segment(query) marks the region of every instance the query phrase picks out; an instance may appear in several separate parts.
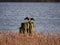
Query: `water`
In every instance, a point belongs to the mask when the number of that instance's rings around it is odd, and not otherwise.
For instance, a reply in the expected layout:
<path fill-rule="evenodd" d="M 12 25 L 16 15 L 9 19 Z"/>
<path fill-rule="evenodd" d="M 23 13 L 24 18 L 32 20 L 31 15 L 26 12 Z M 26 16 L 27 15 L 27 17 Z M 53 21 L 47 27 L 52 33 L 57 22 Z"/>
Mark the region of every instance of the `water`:
<path fill-rule="evenodd" d="M 40 31 L 49 32 L 60 33 L 60 3 L 14 3 L 10 2 L 12 3 L 6 3 L 8 2 L 5 3 L 1 2 L 0 5 L 0 30 L 4 31 L 8 31 L 9 29 L 9 31 L 13 30 L 14 31 L 18 31 L 20 26 L 22 25 L 20 25 L 22 21 L 23 23 L 25 21 L 24 18 L 28 16 L 32 17 L 36 20 L 34 21 L 35 25 L 35 31 L 38 31 L 36 32 Z"/>

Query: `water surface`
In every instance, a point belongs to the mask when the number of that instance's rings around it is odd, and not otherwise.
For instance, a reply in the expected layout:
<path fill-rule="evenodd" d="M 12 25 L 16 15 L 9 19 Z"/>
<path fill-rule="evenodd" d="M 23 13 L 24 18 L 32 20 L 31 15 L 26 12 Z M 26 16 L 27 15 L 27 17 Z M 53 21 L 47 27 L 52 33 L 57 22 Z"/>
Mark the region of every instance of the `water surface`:
<path fill-rule="evenodd" d="M 0 30 L 4 31 L 8 31 L 9 29 L 9 31 L 13 30 L 14 31 L 18 31 L 20 26 L 21 22 L 25 22 L 24 18 L 27 16 L 33 17 L 35 19 L 34 24 L 35 22 L 35 31 L 40 31 L 49 32 L 60 33 L 60 3 L 14 3 L 10 2 L 12 3 L 6 3 L 8 2 L 5 3 L 1 2 L 0 5 Z"/>

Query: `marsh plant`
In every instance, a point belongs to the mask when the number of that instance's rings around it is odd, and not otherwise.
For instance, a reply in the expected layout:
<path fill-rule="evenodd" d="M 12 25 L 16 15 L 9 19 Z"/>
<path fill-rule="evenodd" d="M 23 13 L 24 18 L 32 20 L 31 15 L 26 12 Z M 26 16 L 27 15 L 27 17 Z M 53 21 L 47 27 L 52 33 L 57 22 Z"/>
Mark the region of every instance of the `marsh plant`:
<path fill-rule="evenodd" d="M 36 34 L 35 32 L 34 35 L 22 34 L 21 34 L 17 32 L 11 32 L 3 33 L 5 32 L 0 32 L 0 45 L 60 45 L 60 34 L 57 34 L 53 35 L 52 33 L 48 33 L 48 35 L 44 35 L 46 34 L 39 32 L 41 33 Z"/>

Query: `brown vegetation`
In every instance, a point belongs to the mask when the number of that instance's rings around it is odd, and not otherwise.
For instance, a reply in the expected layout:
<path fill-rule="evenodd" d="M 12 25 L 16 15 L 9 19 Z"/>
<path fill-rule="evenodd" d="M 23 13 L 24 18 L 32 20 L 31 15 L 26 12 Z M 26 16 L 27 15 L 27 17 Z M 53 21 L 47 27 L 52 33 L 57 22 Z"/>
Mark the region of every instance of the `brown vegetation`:
<path fill-rule="evenodd" d="M 28 36 L 30 35 L 26 34 L 21 34 L 14 32 L 15 33 L 11 32 L 7 32 L 9 33 L 0 33 L 0 45 L 60 45 L 60 34 L 52 35 L 54 34 L 48 33 L 48 35 L 46 35 L 42 33 L 40 33 Z"/>

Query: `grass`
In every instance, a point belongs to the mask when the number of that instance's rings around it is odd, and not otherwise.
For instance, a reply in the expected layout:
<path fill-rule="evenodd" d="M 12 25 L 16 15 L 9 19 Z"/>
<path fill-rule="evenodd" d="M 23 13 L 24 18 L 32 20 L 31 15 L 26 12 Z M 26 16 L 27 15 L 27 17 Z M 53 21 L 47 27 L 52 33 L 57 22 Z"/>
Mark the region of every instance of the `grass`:
<path fill-rule="evenodd" d="M 28 34 L 20 34 L 16 32 L 7 32 L 9 33 L 0 32 L 0 45 L 60 45 L 60 34 L 56 34 L 54 35 L 50 33 L 48 33 L 48 35 L 43 34 L 45 33 L 40 33 L 29 36 Z"/>

